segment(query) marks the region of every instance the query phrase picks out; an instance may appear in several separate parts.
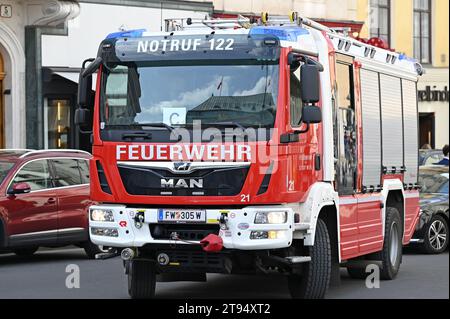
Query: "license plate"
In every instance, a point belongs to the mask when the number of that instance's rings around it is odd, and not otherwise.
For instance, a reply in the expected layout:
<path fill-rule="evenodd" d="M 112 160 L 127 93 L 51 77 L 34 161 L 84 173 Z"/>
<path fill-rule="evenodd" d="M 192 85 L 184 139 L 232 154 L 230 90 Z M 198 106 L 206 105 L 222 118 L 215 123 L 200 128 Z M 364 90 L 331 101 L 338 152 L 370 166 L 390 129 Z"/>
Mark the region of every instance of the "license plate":
<path fill-rule="evenodd" d="M 206 223 L 206 211 L 202 210 L 187 210 L 165 209 L 159 209 L 158 214 L 158 222 L 167 223 Z"/>

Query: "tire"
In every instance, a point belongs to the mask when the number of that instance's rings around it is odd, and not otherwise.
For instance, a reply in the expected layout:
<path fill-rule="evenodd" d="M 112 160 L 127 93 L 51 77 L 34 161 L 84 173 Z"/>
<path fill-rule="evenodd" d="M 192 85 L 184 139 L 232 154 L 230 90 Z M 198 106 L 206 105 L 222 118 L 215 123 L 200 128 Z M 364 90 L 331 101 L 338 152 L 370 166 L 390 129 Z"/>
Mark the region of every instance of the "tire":
<path fill-rule="evenodd" d="M 318 219 L 316 229 L 315 244 L 311 247 L 307 247 L 309 251 L 309 256 L 311 256 L 311 261 L 303 266 L 302 275 L 290 275 L 288 278 L 288 287 L 292 298 L 299 299 L 323 299 L 328 289 L 330 281 L 332 264 L 331 261 L 331 249 L 329 236 L 326 224 L 322 219 Z"/>
<path fill-rule="evenodd" d="M 107 248 L 106 250 L 101 246 L 96 245 L 89 241 L 83 244 L 82 247 L 84 250 L 89 259 L 95 259 L 95 256 L 100 253 L 107 252 Z"/>
<path fill-rule="evenodd" d="M 347 271 L 350 277 L 354 279 L 366 279 L 369 274 L 365 270 L 365 268 L 355 267 L 347 267 Z"/>
<path fill-rule="evenodd" d="M 149 261 L 139 260 L 134 260 L 130 262 L 128 272 L 128 290 L 129 296 L 133 299 L 150 299 L 154 298 L 155 294 L 156 282 L 156 268 L 154 263 Z"/>
<path fill-rule="evenodd" d="M 422 246 L 423 253 L 432 254 L 438 254 L 443 253 L 447 249 L 449 240 L 448 234 L 449 232 L 449 227 L 447 222 L 442 216 L 438 215 L 434 215 L 430 221 L 426 226 L 424 234 L 424 242 Z"/>
<path fill-rule="evenodd" d="M 399 211 L 393 207 L 387 207 L 386 212 L 385 233 L 383 249 L 380 253 L 380 259 L 382 263 L 382 268 L 380 274 L 381 280 L 393 280 L 397 276 L 400 266 L 402 258 L 402 251 L 403 245 L 402 241 L 403 237 L 403 223 L 402 223 Z"/>
<path fill-rule="evenodd" d="M 16 249 L 13 251 L 17 256 L 24 257 L 29 257 L 33 255 L 38 249 L 40 247 L 32 247 L 30 248 L 26 248 Z"/>

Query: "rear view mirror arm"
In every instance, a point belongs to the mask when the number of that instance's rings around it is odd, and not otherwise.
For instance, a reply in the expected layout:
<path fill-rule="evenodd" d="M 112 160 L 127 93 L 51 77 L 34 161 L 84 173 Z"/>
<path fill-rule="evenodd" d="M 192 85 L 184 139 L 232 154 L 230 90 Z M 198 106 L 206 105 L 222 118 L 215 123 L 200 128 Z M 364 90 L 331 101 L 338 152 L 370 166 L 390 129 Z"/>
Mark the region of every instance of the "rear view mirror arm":
<path fill-rule="evenodd" d="M 288 59 L 288 63 L 291 64 L 295 61 L 302 62 L 306 63 L 307 64 L 316 66 L 319 72 L 323 72 L 324 71 L 324 67 L 323 66 L 320 62 L 313 59 L 303 53 L 296 52 L 294 49 L 289 55 Z"/>
<path fill-rule="evenodd" d="M 100 67 L 103 63 L 103 61 L 101 57 L 98 57 L 94 59 L 93 58 L 85 60 L 83 63 L 83 66 L 82 66 L 84 70 L 82 74 L 83 77 L 87 77 L 90 75 L 94 74 Z M 86 66 L 87 63 L 90 63 L 87 67 Z"/>

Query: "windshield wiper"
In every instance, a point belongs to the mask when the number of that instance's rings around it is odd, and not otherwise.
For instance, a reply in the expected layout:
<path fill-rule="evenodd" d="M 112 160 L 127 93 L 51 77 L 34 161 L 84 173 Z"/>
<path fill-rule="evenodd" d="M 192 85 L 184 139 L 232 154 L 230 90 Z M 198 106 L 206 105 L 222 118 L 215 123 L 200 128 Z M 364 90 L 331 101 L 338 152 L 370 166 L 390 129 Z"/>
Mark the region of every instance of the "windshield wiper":
<path fill-rule="evenodd" d="M 171 132 L 172 132 L 176 129 L 174 127 L 169 125 L 165 123 L 159 122 L 161 123 L 149 123 L 139 124 L 141 123 L 137 124 L 142 127 L 150 127 L 161 128 L 165 128 Z"/>
<path fill-rule="evenodd" d="M 164 123 L 142 123 L 144 124 L 138 123 L 133 123 L 129 124 L 118 124 L 106 125 L 106 127 L 119 127 L 121 128 L 126 127 L 135 128 L 150 127 L 161 128 L 165 128 L 171 132 L 172 132 L 176 129 L 175 128 L 171 126 Z"/>
<path fill-rule="evenodd" d="M 152 135 L 151 133 L 141 132 L 135 132 L 131 133 L 126 133 L 122 134 L 122 139 L 127 139 L 136 140 L 134 139 L 150 140 L 152 139 Z"/>

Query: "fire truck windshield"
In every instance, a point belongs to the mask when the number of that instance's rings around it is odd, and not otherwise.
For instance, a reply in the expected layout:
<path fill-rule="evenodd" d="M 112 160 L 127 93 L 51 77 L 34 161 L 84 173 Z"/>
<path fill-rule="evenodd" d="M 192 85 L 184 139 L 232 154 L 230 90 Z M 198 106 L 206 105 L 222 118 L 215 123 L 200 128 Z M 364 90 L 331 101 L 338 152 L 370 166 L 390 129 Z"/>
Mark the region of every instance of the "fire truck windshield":
<path fill-rule="evenodd" d="M 122 62 L 105 68 L 103 80 L 103 92 L 101 104 L 101 127 L 103 131 L 132 129 L 141 130 L 145 125 L 147 130 L 158 130 L 169 127 L 191 127 L 195 121 L 200 121 L 202 128 L 216 126 L 220 129 L 226 124 L 236 127 L 272 128 L 275 122 L 279 67 L 276 61 L 269 62 L 241 61 L 207 64 L 203 63 L 192 63 L 188 65 L 177 63 Z"/>

